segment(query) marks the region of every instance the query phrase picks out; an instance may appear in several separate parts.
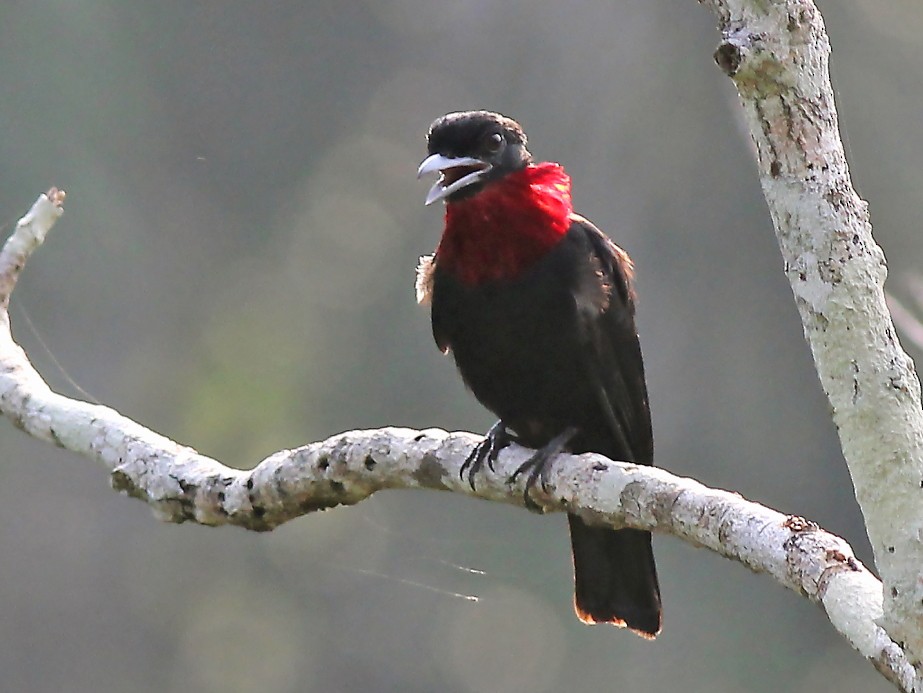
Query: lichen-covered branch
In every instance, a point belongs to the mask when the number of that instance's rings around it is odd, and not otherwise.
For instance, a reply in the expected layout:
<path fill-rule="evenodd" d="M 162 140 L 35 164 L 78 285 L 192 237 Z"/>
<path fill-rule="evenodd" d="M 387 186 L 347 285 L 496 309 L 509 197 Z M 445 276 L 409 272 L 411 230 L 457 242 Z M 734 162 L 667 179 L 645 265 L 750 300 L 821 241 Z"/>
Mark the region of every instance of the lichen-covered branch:
<path fill-rule="evenodd" d="M 883 254 L 872 237 L 867 207 L 853 189 L 840 136 L 828 70 L 829 42 L 820 12 L 811 0 L 704 0 L 718 15 L 723 39 L 714 57 L 737 87 L 755 147 L 761 183 L 775 227 L 784 262 L 821 382 L 833 409 L 833 416 L 885 589 L 883 625 L 894 640 L 903 642 L 914 663 L 923 661 L 923 418 L 919 381 L 911 361 L 898 343 L 882 290 L 886 272 Z"/>
<path fill-rule="evenodd" d="M 64 194 L 54 190 L 39 199 L 20 223 L 0 253 L 0 397 L 0 413 L 33 436 L 100 461 L 109 470 L 114 488 L 147 502 L 164 521 L 192 521 L 208 525 L 231 524 L 258 531 L 268 530 L 299 516 L 339 505 L 358 503 L 380 489 L 415 488 L 457 492 L 508 503 L 523 505 L 522 481 L 511 485 L 506 480 L 530 452 L 514 445 L 501 453 L 496 472 L 480 475 L 476 492 L 460 477 L 460 468 L 478 438 L 468 433 L 393 428 L 343 433 L 324 441 L 273 454 L 251 470 L 232 469 L 156 433 L 108 408 L 63 397 L 51 391 L 12 339 L 6 305 L 21 268 L 60 214 Z M 628 526 L 670 534 L 740 562 L 755 571 L 768 573 L 783 585 L 822 606 L 837 631 L 902 690 L 912 691 L 913 671 L 902 651 L 876 623 L 882 608 L 881 584 L 854 556 L 848 543 L 799 517 L 787 516 L 728 492 L 709 488 L 659 469 L 615 462 L 598 455 L 561 456 L 536 498 L 545 510 L 576 512 L 590 520 L 617 527 Z"/>

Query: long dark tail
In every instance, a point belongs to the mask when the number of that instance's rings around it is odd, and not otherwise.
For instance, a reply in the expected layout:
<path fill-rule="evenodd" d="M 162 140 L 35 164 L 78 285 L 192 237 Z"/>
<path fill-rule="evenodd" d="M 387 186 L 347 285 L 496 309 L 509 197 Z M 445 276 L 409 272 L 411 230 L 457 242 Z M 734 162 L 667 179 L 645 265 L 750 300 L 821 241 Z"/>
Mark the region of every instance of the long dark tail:
<path fill-rule="evenodd" d="M 575 515 L 568 515 L 573 555 L 575 580 L 575 609 L 579 618 L 586 623 L 608 623 L 627 628 L 648 639 L 656 637 L 661 628 L 661 603 L 659 587 L 651 545 L 651 532 L 628 529 L 615 530 L 588 525 Z"/>

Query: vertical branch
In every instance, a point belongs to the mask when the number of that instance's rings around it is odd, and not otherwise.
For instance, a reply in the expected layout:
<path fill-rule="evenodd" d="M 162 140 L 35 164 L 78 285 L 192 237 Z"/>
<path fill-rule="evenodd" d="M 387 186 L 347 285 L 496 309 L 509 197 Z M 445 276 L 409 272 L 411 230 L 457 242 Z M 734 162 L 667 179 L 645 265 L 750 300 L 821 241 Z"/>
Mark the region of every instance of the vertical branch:
<path fill-rule="evenodd" d="M 912 661 L 918 664 L 923 656 L 923 542 L 923 419 L 919 382 L 912 363 L 898 343 L 883 291 L 886 269 L 883 253 L 873 239 L 866 204 L 853 189 L 840 136 L 828 70 L 829 42 L 821 14 L 811 0 L 703 0 L 718 16 L 723 39 L 714 57 L 736 85 L 756 149 L 759 174 L 798 309 L 824 391 L 832 404 L 833 416 L 884 585 L 884 626 L 893 639 L 904 644 Z"/>

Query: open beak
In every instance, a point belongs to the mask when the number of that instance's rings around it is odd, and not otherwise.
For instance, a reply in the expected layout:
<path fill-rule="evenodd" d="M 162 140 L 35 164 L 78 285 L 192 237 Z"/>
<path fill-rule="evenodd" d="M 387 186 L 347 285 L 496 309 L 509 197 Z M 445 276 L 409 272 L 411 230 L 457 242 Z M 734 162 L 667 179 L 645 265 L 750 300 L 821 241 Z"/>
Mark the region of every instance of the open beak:
<path fill-rule="evenodd" d="M 463 157 L 451 158 L 437 153 L 426 158 L 421 164 L 418 170 L 418 178 L 431 173 L 440 173 L 440 177 L 427 194 L 425 205 L 429 205 L 439 200 L 443 200 L 453 193 L 479 180 L 491 169 L 491 165 L 479 159 L 470 157 Z"/>

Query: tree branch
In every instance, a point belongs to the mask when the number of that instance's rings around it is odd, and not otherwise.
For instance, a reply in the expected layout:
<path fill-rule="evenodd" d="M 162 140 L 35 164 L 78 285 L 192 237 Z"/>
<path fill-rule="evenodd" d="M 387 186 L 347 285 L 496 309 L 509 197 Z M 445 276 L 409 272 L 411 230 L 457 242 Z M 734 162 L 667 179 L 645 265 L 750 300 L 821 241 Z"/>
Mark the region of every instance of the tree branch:
<path fill-rule="evenodd" d="M 834 419 L 885 589 L 883 625 L 894 640 L 903 643 L 913 663 L 923 661 L 923 541 L 923 417 L 919 381 L 912 362 L 897 340 L 883 291 L 886 269 L 883 253 L 873 239 L 866 203 L 858 197 L 852 185 L 840 136 L 828 70 L 829 42 L 821 14 L 811 0 L 703 0 L 718 15 L 723 38 L 714 58 L 736 84 L 755 147 L 760 178 L 805 331 L 824 390 L 832 406 Z"/>
<path fill-rule="evenodd" d="M 531 452 L 515 445 L 501 453 L 496 473 L 480 475 L 476 492 L 461 479 L 460 468 L 478 438 L 471 434 L 429 430 L 388 429 L 348 432 L 320 442 L 273 454 L 251 470 L 232 469 L 156 433 L 108 408 L 71 399 L 52 392 L 12 338 L 7 310 L 9 296 L 26 261 L 60 215 L 64 194 L 54 189 L 40 198 L 18 225 L 0 253 L 0 411 L 28 434 L 102 462 L 110 472 L 113 488 L 148 502 L 162 520 L 213 525 L 231 524 L 257 531 L 269 530 L 289 520 L 314 511 L 357 503 L 380 489 L 419 488 L 456 492 L 508 503 L 523 505 L 523 482 L 507 484 L 508 476 Z M 912 691 L 914 673 L 903 652 L 876 623 L 882 612 L 881 583 L 855 558 L 848 543 L 800 517 L 784 515 L 732 493 L 716 490 L 659 469 L 618 462 L 593 454 L 577 456 L 562 455 L 550 472 L 547 487 L 537 498 L 545 510 L 575 512 L 592 521 L 616 527 L 629 526 L 669 534 L 742 563 L 754 571 L 769 573 L 781 584 L 822 606 L 835 628 L 901 690 Z"/>

